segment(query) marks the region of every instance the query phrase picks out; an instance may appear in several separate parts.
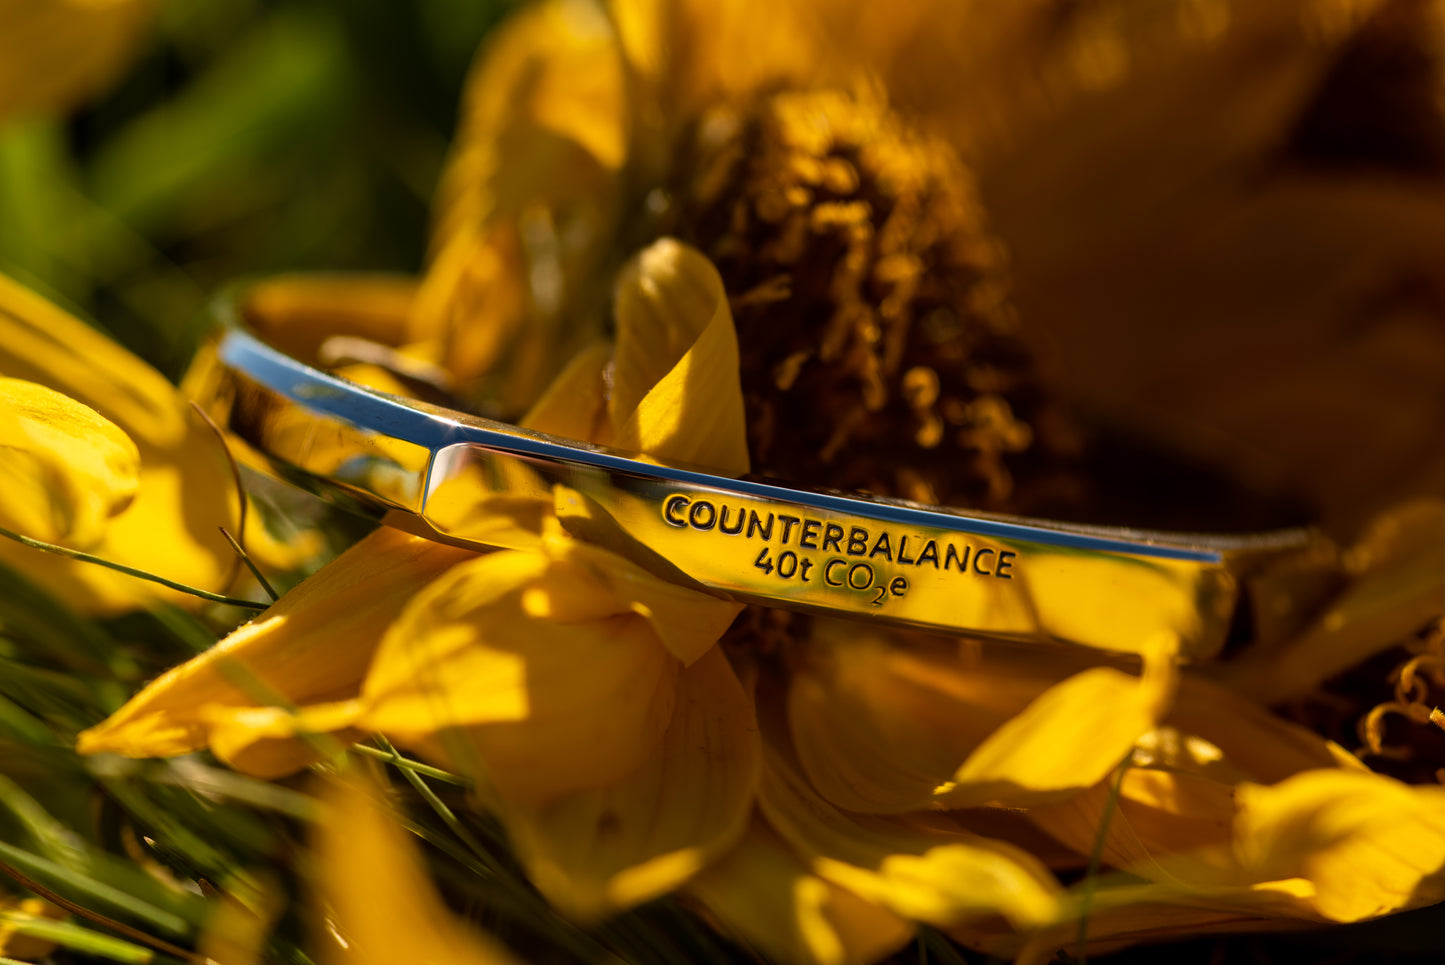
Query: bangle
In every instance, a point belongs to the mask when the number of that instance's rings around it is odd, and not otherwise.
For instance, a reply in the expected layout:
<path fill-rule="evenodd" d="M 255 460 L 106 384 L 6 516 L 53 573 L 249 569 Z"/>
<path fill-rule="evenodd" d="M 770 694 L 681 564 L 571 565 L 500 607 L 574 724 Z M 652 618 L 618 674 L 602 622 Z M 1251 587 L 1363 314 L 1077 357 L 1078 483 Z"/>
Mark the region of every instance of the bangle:
<path fill-rule="evenodd" d="M 260 453 L 277 474 L 420 536 L 479 549 L 497 548 L 497 528 L 473 524 L 478 498 L 493 495 L 545 496 L 588 503 L 588 513 L 560 514 L 585 538 L 617 549 L 664 580 L 743 602 L 874 620 L 932 631 L 1136 651 L 1161 631 L 1177 635 L 1181 655 L 1196 659 L 1217 652 L 1232 630 L 1248 580 L 1284 560 L 1334 555 L 1325 537 L 1307 528 L 1234 536 L 1167 533 L 1011 517 L 722 476 L 534 431 L 372 389 L 326 373 L 288 356 L 237 325 L 230 325 L 212 345 L 215 365 L 200 401 L 225 427 Z"/>

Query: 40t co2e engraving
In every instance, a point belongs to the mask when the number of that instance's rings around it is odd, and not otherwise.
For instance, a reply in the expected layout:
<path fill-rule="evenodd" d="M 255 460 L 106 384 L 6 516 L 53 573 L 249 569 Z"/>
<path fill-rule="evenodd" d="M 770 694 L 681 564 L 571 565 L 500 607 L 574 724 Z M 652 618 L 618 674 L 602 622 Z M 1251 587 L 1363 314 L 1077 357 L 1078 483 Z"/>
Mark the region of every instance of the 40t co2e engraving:
<path fill-rule="evenodd" d="M 204 403 L 213 416 L 265 457 L 278 474 L 429 538 L 476 547 L 506 545 L 505 529 L 476 509 L 490 501 L 545 497 L 572 533 L 625 555 L 662 579 L 732 599 L 955 633 L 1136 651 L 1160 631 L 1178 636 L 1185 656 L 1205 656 L 1221 646 L 1252 576 L 1277 562 L 1318 548 L 1323 538 L 1303 529 L 1241 536 L 1207 536 L 1085 526 L 984 514 L 722 476 L 569 440 L 383 393 L 328 375 L 281 352 L 233 323 L 209 347 Z"/>

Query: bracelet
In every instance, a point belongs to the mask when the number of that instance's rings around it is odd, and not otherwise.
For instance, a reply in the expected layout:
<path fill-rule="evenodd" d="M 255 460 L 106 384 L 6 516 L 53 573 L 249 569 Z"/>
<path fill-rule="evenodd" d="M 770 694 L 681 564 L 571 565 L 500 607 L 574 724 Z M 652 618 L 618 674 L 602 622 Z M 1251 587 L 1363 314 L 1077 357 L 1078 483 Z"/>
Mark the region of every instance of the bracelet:
<path fill-rule="evenodd" d="M 328 497 L 381 516 L 383 522 L 443 542 L 488 549 L 498 546 L 496 527 L 469 525 L 480 496 L 544 496 L 590 503 L 576 518 L 579 536 L 619 550 L 662 579 L 742 602 L 876 620 L 925 630 L 1136 651 L 1160 631 L 1178 635 L 1181 655 L 1195 659 L 1215 653 L 1229 636 L 1248 579 L 1283 560 L 1315 555 L 1329 542 L 1312 529 L 1294 529 L 1239 536 L 1197 535 L 1071 524 L 982 513 L 728 477 L 536 432 L 364 387 L 318 370 L 287 355 L 234 324 L 213 344 L 215 370 L 200 401 L 227 429 L 257 451 L 277 474 Z"/>

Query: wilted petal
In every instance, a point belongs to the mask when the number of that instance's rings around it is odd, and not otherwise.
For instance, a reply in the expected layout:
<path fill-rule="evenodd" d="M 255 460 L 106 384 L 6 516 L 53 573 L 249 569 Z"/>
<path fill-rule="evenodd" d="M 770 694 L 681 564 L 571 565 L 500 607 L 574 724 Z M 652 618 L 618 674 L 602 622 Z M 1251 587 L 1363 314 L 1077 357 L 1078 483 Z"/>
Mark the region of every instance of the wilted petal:
<path fill-rule="evenodd" d="M 754 821 L 744 838 L 730 852 L 691 882 L 687 889 L 727 931 L 772 960 L 793 965 L 847 965 L 877 961 L 900 947 L 912 937 L 914 926 L 896 914 L 812 873 L 764 822 Z"/>
<path fill-rule="evenodd" d="M 46 542 L 62 542 L 77 548 L 86 549 L 99 539 L 109 519 L 129 505 L 139 484 L 139 454 L 133 442 L 120 429 L 93 410 L 60 393 L 24 380 L 0 378 L 0 507 L 0 523 L 23 534 Z"/>
<path fill-rule="evenodd" d="M 594 785 L 540 807 L 504 806 L 504 818 L 531 878 L 553 903 L 580 920 L 592 920 L 674 890 L 735 843 L 745 828 L 755 792 L 759 757 L 758 736 L 752 705 L 722 653 L 714 647 L 677 678 L 675 706 L 660 741 L 637 768 L 606 783 Z M 576 729 L 569 731 L 571 741 L 596 754 L 596 735 Z"/>
<path fill-rule="evenodd" d="M 998 802 L 1016 805 L 1036 804 L 1097 784 L 1125 758 L 1140 737 L 1154 728 L 1167 709 L 1178 675 L 1173 663 L 1175 641 L 1157 638 L 1146 650 L 1142 675 L 1135 677 L 1107 667 L 1088 669 L 1049 689 L 1014 718 L 1004 724 L 967 758 L 954 777 L 955 787 L 939 798 L 942 802 L 957 808 Z"/>
<path fill-rule="evenodd" d="M 658 459 L 708 467 L 726 474 L 744 474 L 749 467 L 735 330 L 720 276 L 703 254 L 672 239 L 662 239 L 638 255 L 624 269 L 615 287 L 615 310 L 618 332 L 609 409 L 617 447 L 643 452 Z"/>
<path fill-rule="evenodd" d="M 383 633 L 421 586 L 474 553 L 381 528 L 291 591 L 259 619 L 239 629 L 202 655 L 158 678 L 104 722 L 80 734 L 77 749 L 83 754 L 111 752 L 133 757 L 171 756 L 195 751 L 223 738 L 228 760 L 240 769 L 268 777 L 296 770 L 316 757 L 316 751 L 297 740 L 289 715 L 276 704 L 305 705 L 355 696 Z"/>
<path fill-rule="evenodd" d="M 333 782 L 324 800 L 325 816 L 318 824 L 317 882 L 320 895 L 313 928 L 326 965 L 395 965 L 400 962 L 451 963 L 458 965 L 509 965 L 516 960 L 504 949 L 467 926 L 444 903 L 402 827 L 379 803 L 379 790 L 355 777 Z"/>

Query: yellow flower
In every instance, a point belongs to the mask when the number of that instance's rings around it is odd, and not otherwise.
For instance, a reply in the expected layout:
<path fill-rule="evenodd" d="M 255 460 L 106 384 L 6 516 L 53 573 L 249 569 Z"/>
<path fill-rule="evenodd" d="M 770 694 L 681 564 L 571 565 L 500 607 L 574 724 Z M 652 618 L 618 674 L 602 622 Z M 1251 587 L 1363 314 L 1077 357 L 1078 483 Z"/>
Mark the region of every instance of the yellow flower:
<path fill-rule="evenodd" d="M 1169 338 L 1173 304 L 1229 304 L 1198 278 L 1186 285 L 1154 217 L 1165 201 L 1206 220 L 1229 216 L 1264 166 L 1261 149 L 1361 32 L 1372 3 L 917 4 L 904 12 L 870 4 L 550 1 L 524 10 L 478 63 L 443 187 L 431 265 L 413 302 L 358 320 L 368 338 L 400 350 L 394 368 L 421 361 L 446 372 L 447 389 L 544 430 L 736 472 L 1015 511 L 1065 506 L 1081 486 L 1077 437 L 1047 388 L 1023 332 L 1072 310 L 1086 324 L 1150 305 L 1151 338 Z M 1289 634 L 1232 669 L 1201 671 L 1177 666 L 1176 640 L 1119 639 L 1120 655 L 959 641 L 735 606 L 663 584 L 590 522 L 586 505 L 561 488 L 551 498 L 487 498 L 471 511 L 501 549 L 479 556 L 380 530 L 223 644 L 158 681 L 81 740 L 82 751 L 172 755 L 206 746 L 242 769 L 280 775 L 327 749 L 324 738 L 378 731 L 479 781 L 533 878 L 554 903 L 589 920 L 682 887 L 743 940 L 787 961 L 878 959 L 907 939 L 916 921 L 1008 955 L 1045 956 L 1079 938 L 1095 949 L 1180 932 L 1358 920 L 1439 899 L 1435 873 L 1445 860 L 1437 788 L 1405 786 L 1250 698 L 1292 676 L 1317 644 L 1337 670 L 1415 629 L 1443 608 L 1438 572 L 1405 539 L 1366 538 L 1349 591 L 1315 626 Z M 1245 274 L 1227 295 L 1255 299 L 1253 322 L 1298 295 L 1301 275 L 1355 261 L 1338 253 L 1339 236 L 1299 230 L 1286 186 L 1258 218 L 1298 246 L 1300 273 L 1248 272 L 1259 250 L 1243 244 L 1228 264 Z M 1179 107 L 1224 88 L 1182 146 L 1152 132 Z M 302 282 L 261 289 L 282 333 L 290 310 L 326 300 Z M 301 343 L 348 312 L 296 311 Z M 1345 230 L 1386 222 L 1395 208 L 1372 196 Z M 1147 161 L 1115 171 L 1111 126 Z M 1094 371 L 1120 372 L 1110 339 L 1085 356 Z M 1097 852 L 1104 875 L 1067 888 Z M 1069 221 L 1030 194 L 1071 203 Z M 1162 245 L 1166 282 L 1148 273 Z"/>
<path fill-rule="evenodd" d="M 7 27 L 0 36 L 0 120 L 30 114 L 63 110 L 101 89 L 125 64 L 158 6 L 155 0 L 5 0 L 0 5 L 0 19 Z"/>
<path fill-rule="evenodd" d="M 202 589 L 222 591 L 235 575 L 237 559 L 218 528 L 237 529 L 237 496 L 224 451 L 213 432 L 163 376 L 101 334 L 4 276 L 0 276 L 0 374 L 10 388 L 9 401 L 33 445 L 20 445 L 6 429 L 4 475 L 20 488 L 7 490 L 0 516 L 20 534 L 63 545 Z M 181 603 L 194 599 L 125 574 L 49 554 L 6 540 L 0 542 L 0 559 L 81 612 L 111 614 L 159 600 Z M 263 531 L 251 532 L 253 548 L 266 557 Z M 81 404 L 69 405 L 40 385 Z"/>

